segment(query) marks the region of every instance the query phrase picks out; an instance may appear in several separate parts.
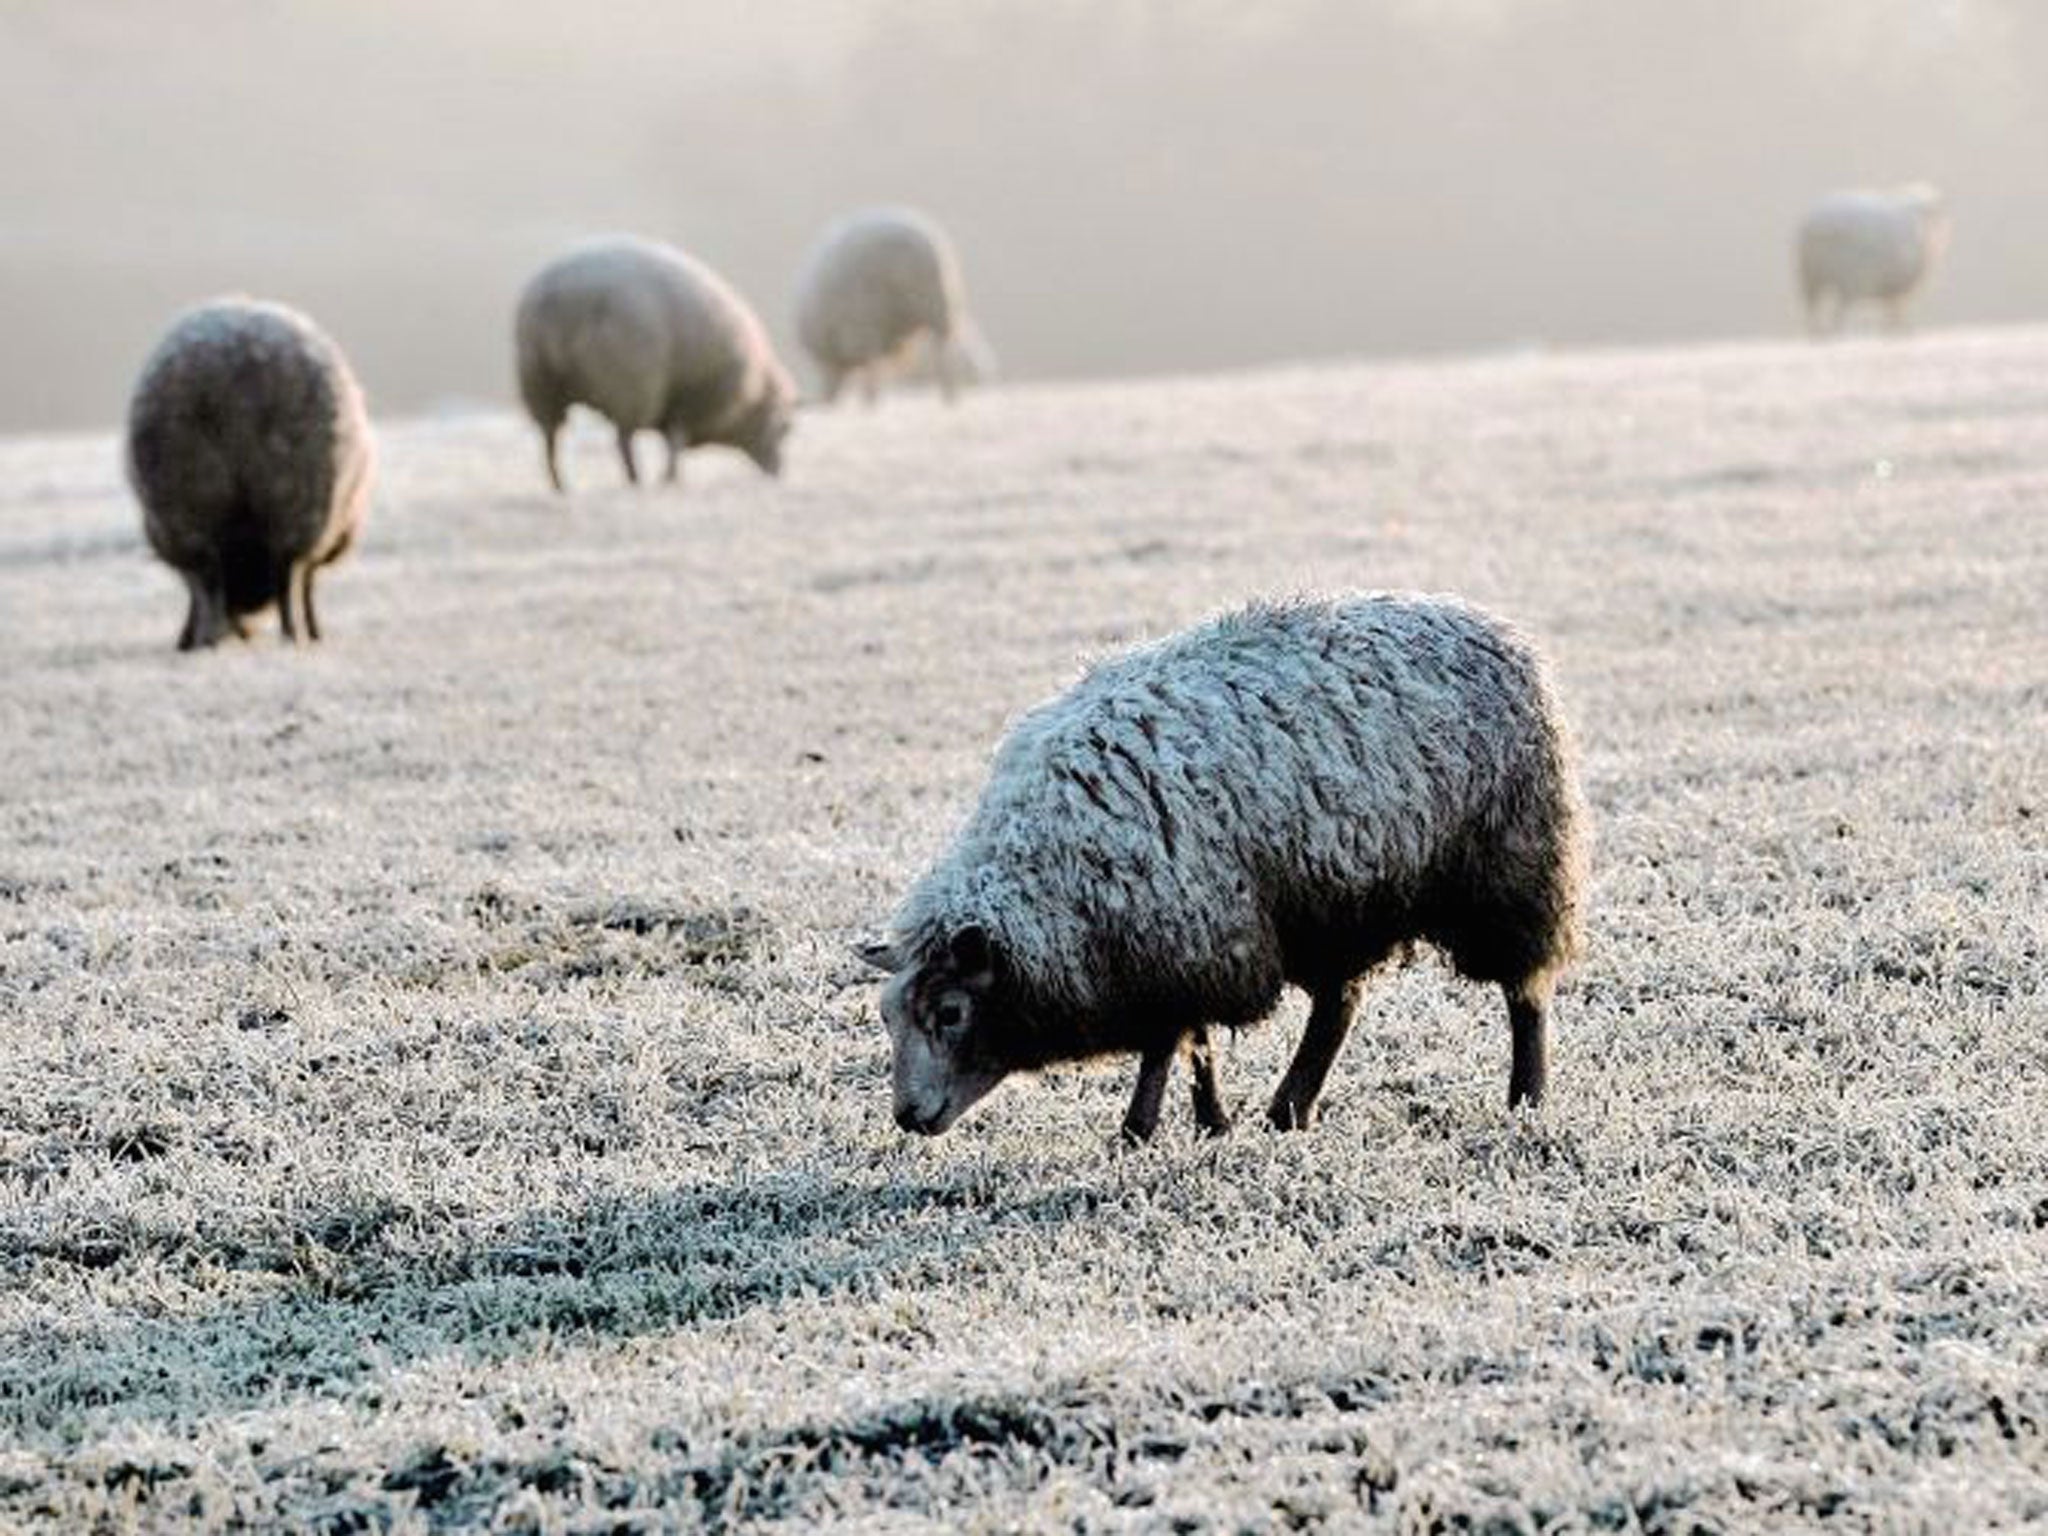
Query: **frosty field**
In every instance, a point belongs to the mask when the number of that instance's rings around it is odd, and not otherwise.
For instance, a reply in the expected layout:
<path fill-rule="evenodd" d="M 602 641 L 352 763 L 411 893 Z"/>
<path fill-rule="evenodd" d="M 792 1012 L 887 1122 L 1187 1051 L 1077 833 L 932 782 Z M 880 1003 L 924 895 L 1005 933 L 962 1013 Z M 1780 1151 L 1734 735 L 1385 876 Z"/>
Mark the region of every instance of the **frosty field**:
<path fill-rule="evenodd" d="M 693 456 L 682 493 L 624 491 L 604 432 L 576 439 L 568 502 L 547 493 L 532 432 L 506 415 L 381 423 L 382 487 L 362 548 L 322 579 L 323 645 L 293 653 L 274 637 L 179 657 L 183 588 L 146 554 L 111 436 L 0 443 L 0 1528 L 811 1529 L 1951 1530 L 2048 1521 L 2048 330 L 1298 369 L 1231 377 L 1012 388 L 803 416 L 778 483 L 733 456 Z M 942 1140 L 897 1132 L 870 976 L 851 954 L 968 807 L 1002 726 L 1102 652 L 1260 593 L 1366 587 L 1456 590 L 1511 615 L 1549 649 L 1577 726 L 1596 839 L 1588 957 L 1559 995 L 1553 1098 L 1536 1118 L 1506 1113 L 1507 1032 L 1498 997 L 1425 963 L 1377 978 L 1313 1131 L 1195 1137 L 1179 1078 L 1159 1141 L 1136 1153 L 1113 1144 L 1134 1062 L 1010 1083 Z M 1223 1052 L 1233 1106 L 1261 1108 L 1301 1027 L 1300 1001 Z"/>

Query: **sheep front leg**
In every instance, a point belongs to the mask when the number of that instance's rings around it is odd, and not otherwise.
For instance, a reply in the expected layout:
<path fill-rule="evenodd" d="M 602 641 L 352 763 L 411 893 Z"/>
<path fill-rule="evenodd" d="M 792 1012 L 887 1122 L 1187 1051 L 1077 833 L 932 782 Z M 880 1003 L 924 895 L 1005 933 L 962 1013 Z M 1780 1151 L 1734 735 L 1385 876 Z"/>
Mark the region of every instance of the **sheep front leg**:
<path fill-rule="evenodd" d="M 1122 1136 L 1127 1144 L 1138 1145 L 1149 1141 L 1157 1128 L 1178 1042 L 1174 1041 L 1166 1045 L 1149 1048 L 1143 1054 L 1139 1075 L 1122 1128 Z"/>
<path fill-rule="evenodd" d="M 1549 1062 L 1548 989 L 1513 988 L 1506 993 L 1512 1034 L 1512 1061 L 1508 1103 L 1511 1109 L 1526 1104 L 1533 1108 L 1540 1104 L 1546 1088 Z"/>
<path fill-rule="evenodd" d="M 1221 1135 L 1230 1128 L 1231 1120 L 1220 1095 L 1214 1050 L 1208 1029 L 1202 1026 L 1191 1033 L 1188 1047 L 1192 1076 L 1193 1106 L 1197 1124 L 1201 1131 L 1212 1136 Z"/>
<path fill-rule="evenodd" d="M 1350 1029 L 1360 993 L 1360 983 L 1355 979 L 1319 987 L 1313 993 L 1310 1019 L 1293 1060 L 1268 1109 L 1268 1119 L 1278 1129 L 1303 1129 L 1312 1123 L 1315 1107 L 1330 1069 Z"/>

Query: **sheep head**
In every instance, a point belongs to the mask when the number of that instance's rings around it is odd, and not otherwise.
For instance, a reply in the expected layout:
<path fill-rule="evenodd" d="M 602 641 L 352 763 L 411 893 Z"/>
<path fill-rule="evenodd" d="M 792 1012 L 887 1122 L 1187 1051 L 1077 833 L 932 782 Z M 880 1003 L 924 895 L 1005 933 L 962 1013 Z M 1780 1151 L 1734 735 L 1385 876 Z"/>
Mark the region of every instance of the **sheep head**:
<path fill-rule="evenodd" d="M 891 1042 L 894 1117 L 903 1130 L 934 1136 L 944 1132 L 1012 1070 L 997 1045 L 1008 1033 L 1001 1027 L 1000 952 L 985 929 L 969 924 L 922 956 L 907 955 L 895 944 L 864 945 L 859 952 L 868 963 L 891 974 L 882 994 L 881 1009 Z"/>

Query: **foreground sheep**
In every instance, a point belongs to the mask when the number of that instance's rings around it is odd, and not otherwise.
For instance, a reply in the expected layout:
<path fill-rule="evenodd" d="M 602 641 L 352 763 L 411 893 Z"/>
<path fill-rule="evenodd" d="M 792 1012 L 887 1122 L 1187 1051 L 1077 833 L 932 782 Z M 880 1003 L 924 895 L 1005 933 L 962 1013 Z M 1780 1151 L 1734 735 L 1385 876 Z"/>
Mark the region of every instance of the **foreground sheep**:
<path fill-rule="evenodd" d="M 905 208 L 876 208 L 857 213 L 829 229 L 806 262 L 798 283 L 797 324 L 799 340 L 820 371 L 824 400 L 835 400 L 849 377 L 858 379 L 866 400 L 875 400 L 882 375 L 912 370 L 920 344 L 929 351 L 929 366 L 945 398 L 953 400 L 960 385 L 978 382 L 993 372 L 993 358 L 967 311 L 958 262 L 948 237 L 926 216 Z"/>
<path fill-rule="evenodd" d="M 1809 331 L 1824 335 L 1838 329 L 1851 305 L 1866 301 L 1881 303 L 1891 328 L 1902 327 L 1904 302 L 1921 286 L 1947 244 L 1949 225 L 1939 192 L 1931 186 L 1916 184 L 1892 190 L 1837 192 L 1821 200 L 1801 223 L 1798 239 L 1798 266 Z"/>
<path fill-rule="evenodd" d="M 285 636 L 296 641 L 301 623 L 309 640 L 320 636 L 313 596 L 315 572 L 348 550 L 365 518 L 375 453 L 362 395 L 339 348 L 303 314 L 281 305 L 231 298 L 207 304 L 181 315 L 146 361 L 129 407 L 127 441 L 128 476 L 143 507 L 146 537 L 156 553 L 183 576 L 191 597 L 179 649 L 213 646 L 229 631 L 246 637 L 245 618 L 277 603 Z"/>
<path fill-rule="evenodd" d="M 1548 1008 L 1556 974 L 1576 950 L 1583 863 L 1580 804 L 1563 728 L 1540 660 L 1511 628 L 1453 599 L 1372 596 L 1252 607 L 1097 666 L 1065 695 L 1024 716 L 1000 748 L 980 804 L 950 851 L 909 893 L 887 941 L 862 953 L 892 975 L 881 1000 L 892 1041 L 895 1117 L 906 1130 L 937 1135 L 1011 1072 L 1123 1051 L 1143 1059 L 1123 1130 L 1136 1141 L 1152 1135 L 1176 1051 L 1190 1050 L 1196 1120 L 1210 1132 L 1227 1126 L 1207 1031 L 1259 1021 L 1290 981 L 1311 993 L 1312 1017 L 1267 1115 L 1279 1127 L 1305 1126 L 1353 1016 L 1362 976 L 1414 939 L 1439 945 L 1462 975 L 1503 986 L 1513 1035 L 1509 1104 L 1535 1103 L 1546 1085 Z"/>
<path fill-rule="evenodd" d="M 632 238 L 612 238 L 579 246 L 544 268 L 526 287 L 516 314 L 516 350 L 521 394 L 530 414 L 543 433 L 548 474 L 557 492 L 564 489 L 557 456 L 558 434 L 572 404 L 588 405 L 613 422 L 628 482 L 639 483 L 630 440 L 638 430 L 659 430 L 667 444 L 666 480 L 676 481 L 680 452 L 689 447 L 717 443 L 741 449 L 771 476 L 780 472 L 782 442 L 790 427 L 796 392 L 755 313 L 725 281 L 701 262 L 664 244 Z"/>

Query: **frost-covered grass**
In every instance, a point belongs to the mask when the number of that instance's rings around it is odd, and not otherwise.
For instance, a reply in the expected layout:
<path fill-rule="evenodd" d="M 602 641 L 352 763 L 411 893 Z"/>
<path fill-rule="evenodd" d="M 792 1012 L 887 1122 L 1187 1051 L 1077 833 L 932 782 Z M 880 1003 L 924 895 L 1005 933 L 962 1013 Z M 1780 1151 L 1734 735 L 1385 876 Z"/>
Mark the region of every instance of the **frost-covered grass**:
<path fill-rule="evenodd" d="M 699 455 L 683 495 L 621 492 L 604 433 L 579 441 L 569 504 L 544 495 L 536 444 L 509 418 L 386 424 L 382 500 L 359 552 L 324 581 L 325 646 L 174 655 L 183 591 L 147 557 L 107 439 L 0 443 L 0 1525 L 610 1530 L 744 1527 L 1265 1529 L 1318 1523 L 1523 1530 L 1967 1528 L 2048 1518 L 2048 375 L 2048 332 L 1271 372 L 1250 377 L 978 392 L 955 412 L 915 397 L 802 421 L 784 483 Z M 1425 965 L 1379 979 L 1314 1132 L 1195 1138 L 1182 1099 L 1153 1148 L 1113 1147 L 1130 1067 L 1011 1084 L 936 1143 L 895 1131 L 870 980 L 849 953 L 965 810 L 1004 720 L 1068 680 L 1082 657 L 1260 592 L 1357 586 L 1455 589 L 1512 614 L 1551 649 L 1579 727 L 1598 840 L 1590 958 L 1560 999 L 1556 1095 L 1538 1120 L 1510 1119 L 1499 1000 Z M 1301 1025 L 1298 1005 L 1224 1054 L 1230 1096 L 1261 1104 Z"/>

